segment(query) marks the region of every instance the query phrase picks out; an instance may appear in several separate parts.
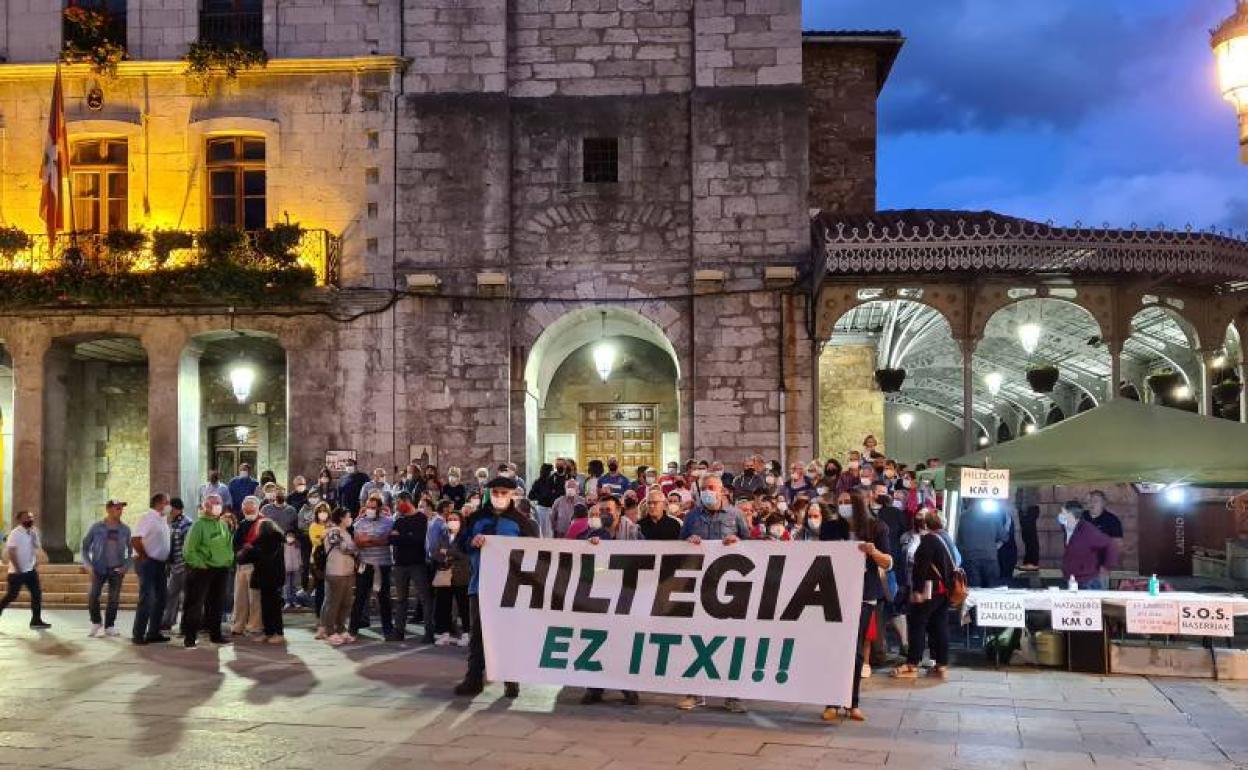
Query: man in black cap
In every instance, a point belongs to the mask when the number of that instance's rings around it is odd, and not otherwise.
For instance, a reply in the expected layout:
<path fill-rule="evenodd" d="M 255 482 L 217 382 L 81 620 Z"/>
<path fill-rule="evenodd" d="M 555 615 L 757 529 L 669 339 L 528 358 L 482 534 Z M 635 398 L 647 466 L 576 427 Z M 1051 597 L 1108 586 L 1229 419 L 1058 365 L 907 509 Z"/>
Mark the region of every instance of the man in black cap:
<path fill-rule="evenodd" d="M 458 548 L 469 555 L 471 566 L 469 594 L 472 631 L 468 667 L 464 679 L 455 689 L 455 695 L 469 696 L 483 692 L 485 680 L 485 661 L 478 595 L 480 574 L 480 550 L 487 536 L 516 537 L 539 537 L 537 523 L 517 510 L 515 502 L 520 493 L 515 479 L 499 476 L 488 482 L 489 500 L 469 518 L 457 540 Z M 518 682 L 505 682 L 505 696 L 509 698 L 519 697 Z"/>

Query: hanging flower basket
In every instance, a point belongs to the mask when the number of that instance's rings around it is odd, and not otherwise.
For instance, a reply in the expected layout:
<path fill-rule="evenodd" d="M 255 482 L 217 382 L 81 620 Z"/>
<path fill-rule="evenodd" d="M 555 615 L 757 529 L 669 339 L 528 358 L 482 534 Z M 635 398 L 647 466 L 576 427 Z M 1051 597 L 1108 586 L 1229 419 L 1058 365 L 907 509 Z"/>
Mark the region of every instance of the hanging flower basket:
<path fill-rule="evenodd" d="M 1213 387 L 1212 396 L 1217 403 L 1224 406 L 1238 405 L 1239 400 L 1242 389 L 1242 383 L 1235 379 L 1227 379 Z"/>
<path fill-rule="evenodd" d="M 885 393 L 894 393 L 900 391 L 906 377 L 906 370 L 898 368 L 884 368 L 875 370 L 875 380 L 881 391 Z"/>
<path fill-rule="evenodd" d="M 1030 387 L 1034 392 L 1045 394 L 1052 392 L 1060 377 L 1060 371 L 1056 366 L 1047 365 L 1030 368 L 1025 374 Z"/>

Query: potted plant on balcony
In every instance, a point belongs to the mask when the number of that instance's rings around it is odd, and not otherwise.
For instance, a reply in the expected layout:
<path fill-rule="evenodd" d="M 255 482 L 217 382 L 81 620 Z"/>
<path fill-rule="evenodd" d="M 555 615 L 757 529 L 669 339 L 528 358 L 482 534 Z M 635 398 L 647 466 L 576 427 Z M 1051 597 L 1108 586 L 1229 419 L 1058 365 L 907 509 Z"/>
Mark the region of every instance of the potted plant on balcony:
<path fill-rule="evenodd" d="M 262 257 L 281 267 L 288 267 L 296 261 L 296 250 L 304 234 L 304 229 L 297 223 L 286 222 L 277 224 L 255 233 L 255 243 L 256 249 Z"/>
<path fill-rule="evenodd" d="M 1055 365 L 1045 364 L 1029 368 L 1026 372 L 1026 378 L 1032 390 L 1037 393 L 1046 394 L 1052 392 L 1060 377 L 1060 370 Z"/>
<path fill-rule="evenodd" d="M 0 226 L 0 254 L 6 261 L 11 262 L 17 253 L 30 247 L 32 243 L 31 237 L 19 228 L 11 226 Z"/>
<path fill-rule="evenodd" d="M 192 248 L 194 244 L 194 236 L 190 232 L 178 230 L 155 230 L 152 235 L 152 255 L 157 267 L 162 268 L 166 266 L 173 251 Z"/>
<path fill-rule="evenodd" d="M 205 262 L 211 265 L 225 263 L 237 258 L 244 242 L 244 232 L 232 226 L 217 226 L 199 233 L 196 240 L 202 251 Z"/>
<path fill-rule="evenodd" d="M 887 393 L 895 393 L 900 391 L 906 377 L 906 370 L 903 368 L 883 368 L 875 370 L 874 377 L 876 382 L 882 392 Z"/>
<path fill-rule="evenodd" d="M 190 44 L 187 53 L 183 58 L 186 65 L 185 76 L 198 83 L 200 91 L 207 94 L 209 81 L 214 73 L 218 73 L 230 80 L 235 79 L 241 71 L 266 67 L 268 59 L 265 49 L 241 43 L 225 44 L 208 41 L 198 41 Z"/>
<path fill-rule="evenodd" d="M 110 37 L 112 18 L 105 10 L 72 5 L 63 10 L 63 29 L 64 41 L 60 59 L 67 63 L 89 63 L 95 73 L 109 79 L 116 77 L 118 65 L 127 55 L 125 47 Z"/>
<path fill-rule="evenodd" d="M 148 241 L 148 235 L 140 230 L 114 229 L 107 232 L 103 238 L 103 243 L 110 257 L 118 261 L 133 262 L 140 252 L 146 245 Z"/>

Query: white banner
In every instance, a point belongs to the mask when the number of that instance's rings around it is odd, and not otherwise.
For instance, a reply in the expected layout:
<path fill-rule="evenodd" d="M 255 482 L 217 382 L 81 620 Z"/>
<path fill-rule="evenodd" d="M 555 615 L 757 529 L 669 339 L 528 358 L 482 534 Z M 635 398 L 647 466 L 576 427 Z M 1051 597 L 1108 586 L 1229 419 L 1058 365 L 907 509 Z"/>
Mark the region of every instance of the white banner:
<path fill-rule="evenodd" d="M 625 541 L 592 545 L 585 541 L 489 537 L 482 550 L 479 599 L 488 679 L 497 680 L 847 706 L 850 701 L 865 559 L 853 542 L 744 542 L 739 544 Z"/>
<path fill-rule="evenodd" d="M 1127 633 L 1146 634 L 1170 635 L 1179 633 L 1178 611 L 1177 603 L 1170 601 L 1142 600 L 1127 600 L 1126 605 L 1126 613 Z"/>

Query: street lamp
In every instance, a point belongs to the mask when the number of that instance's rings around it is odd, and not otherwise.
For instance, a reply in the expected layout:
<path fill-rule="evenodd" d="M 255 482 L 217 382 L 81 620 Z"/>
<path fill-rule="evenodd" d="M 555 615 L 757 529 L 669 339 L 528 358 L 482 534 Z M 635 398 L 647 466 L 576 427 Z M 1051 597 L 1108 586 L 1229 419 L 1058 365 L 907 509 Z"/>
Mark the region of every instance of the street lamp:
<path fill-rule="evenodd" d="M 984 376 L 984 380 L 990 395 L 995 398 L 1000 392 L 1003 382 L 1003 375 L 999 372 L 992 372 Z"/>
<path fill-rule="evenodd" d="M 904 412 L 898 415 L 898 422 L 903 431 L 908 431 L 913 425 L 915 418 L 914 414 L 909 412 Z"/>
<path fill-rule="evenodd" d="M 1042 328 L 1037 322 L 1021 324 L 1017 331 L 1020 343 L 1025 352 L 1029 355 L 1034 354 L 1038 346 L 1042 332 Z"/>
<path fill-rule="evenodd" d="M 1237 0 L 1237 11 L 1211 32 L 1211 44 L 1217 65 L 1220 87 L 1224 98 L 1235 107 L 1239 123 L 1239 138 L 1242 162 L 1248 163 L 1248 0 Z"/>

